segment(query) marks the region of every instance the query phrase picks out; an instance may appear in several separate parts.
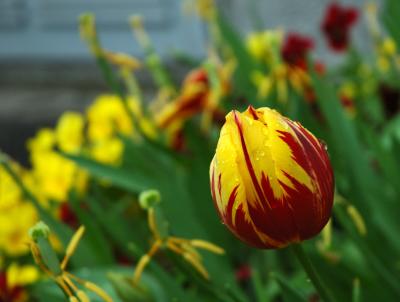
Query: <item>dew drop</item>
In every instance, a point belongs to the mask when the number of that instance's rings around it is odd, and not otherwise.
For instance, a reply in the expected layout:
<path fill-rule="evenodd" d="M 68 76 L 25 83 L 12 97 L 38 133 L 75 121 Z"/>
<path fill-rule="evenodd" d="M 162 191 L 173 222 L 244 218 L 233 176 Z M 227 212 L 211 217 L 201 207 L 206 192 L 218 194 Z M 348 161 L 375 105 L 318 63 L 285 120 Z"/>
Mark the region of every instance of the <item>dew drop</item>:
<path fill-rule="evenodd" d="M 256 150 L 254 154 L 255 156 L 255 160 L 257 161 L 261 160 L 259 159 L 265 156 L 265 151 L 262 149 L 258 149 L 260 150 Z"/>
<path fill-rule="evenodd" d="M 328 147 L 325 141 L 321 139 L 318 139 L 319 142 L 322 146 L 325 151 L 329 150 L 328 149 Z"/>

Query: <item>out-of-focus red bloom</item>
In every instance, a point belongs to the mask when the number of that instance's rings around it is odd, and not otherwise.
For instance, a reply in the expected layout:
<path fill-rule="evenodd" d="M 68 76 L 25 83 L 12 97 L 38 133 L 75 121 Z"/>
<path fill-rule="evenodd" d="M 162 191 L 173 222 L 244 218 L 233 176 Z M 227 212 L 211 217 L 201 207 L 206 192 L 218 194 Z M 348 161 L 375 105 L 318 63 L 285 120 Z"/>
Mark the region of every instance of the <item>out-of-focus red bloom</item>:
<path fill-rule="evenodd" d="M 77 217 L 73 211 L 71 209 L 68 203 L 66 202 L 60 205 L 58 214 L 61 221 L 65 223 L 75 229 L 76 228 L 80 225 L 79 224 Z"/>
<path fill-rule="evenodd" d="M 324 34 L 326 38 L 328 43 L 332 50 L 339 52 L 346 50 L 349 44 L 350 32 L 351 27 L 355 24 L 358 18 L 358 12 L 356 8 L 352 7 L 346 8 L 342 6 L 335 2 L 332 2 L 328 7 L 321 25 L 321 29 Z"/>
<path fill-rule="evenodd" d="M 354 116 L 356 112 L 356 110 L 355 106 L 354 101 L 351 97 L 344 95 L 340 95 L 340 100 L 342 105 L 345 110 L 349 115 Z"/>
<path fill-rule="evenodd" d="M 176 101 L 170 103 L 157 115 L 157 122 L 161 128 L 165 128 L 175 122 L 179 122 L 186 119 L 199 112 L 203 109 L 206 103 L 210 88 L 207 72 L 203 69 L 197 69 L 188 74 L 183 84 L 182 92 Z"/>
<path fill-rule="evenodd" d="M 303 69 L 307 69 L 307 64 L 306 60 L 308 52 L 313 49 L 314 43 L 312 39 L 306 36 L 301 35 L 296 33 L 289 33 L 286 38 L 281 50 L 281 54 L 284 61 L 289 65 L 298 67 Z"/>
<path fill-rule="evenodd" d="M 7 272 L 5 271 L 0 271 L 0 302 L 22 302 L 27 300 L 27 296 L 25 291 L 24 291 L 23 287 L 19 286 L 14 286 L 10 287 L 8 283 L 7 276 Z"/>
<path fill-rule="evenodd" d="M 246 264 L 241 266 L 235 271 L 236 280 L 241 281 L 245 281 L 251 278 L 252 272 L 251 267 L 248 265 Z"/>
<path fill-rule="evenodd" d="M 341 95 L 340 98 L 342 104 L 344 108 L 348 109 L 352 109 L 354 108 L 354 104 L 352 99 L 350 97 L 343 95 Z"/>

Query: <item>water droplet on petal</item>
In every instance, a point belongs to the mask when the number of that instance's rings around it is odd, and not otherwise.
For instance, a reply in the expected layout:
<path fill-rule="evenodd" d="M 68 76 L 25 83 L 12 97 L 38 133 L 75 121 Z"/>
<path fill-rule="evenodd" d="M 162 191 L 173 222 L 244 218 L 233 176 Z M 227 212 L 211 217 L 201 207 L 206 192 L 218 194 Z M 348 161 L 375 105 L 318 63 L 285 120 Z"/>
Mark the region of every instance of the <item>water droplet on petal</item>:
<path fill-rule="evenodd" d="M 328 147 L 325 141 L 321 139 L 318 139 L 319 143 L 321 144 L 325 151 L 329 150 L 328 149 Z"/>

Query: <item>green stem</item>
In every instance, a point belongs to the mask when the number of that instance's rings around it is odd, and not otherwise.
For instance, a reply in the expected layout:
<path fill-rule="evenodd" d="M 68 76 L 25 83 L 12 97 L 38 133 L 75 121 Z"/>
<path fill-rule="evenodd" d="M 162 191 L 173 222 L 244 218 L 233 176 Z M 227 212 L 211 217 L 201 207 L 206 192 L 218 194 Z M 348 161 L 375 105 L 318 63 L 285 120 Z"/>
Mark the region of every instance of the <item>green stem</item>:
<path fill-rule="evenodd" d="M 328 302 L 335 302 L 334 297 L 322 281 L 310 260 L 304 251 L 303 247 L 299 244 L 292 244 L 291 247 L 299 262 L 300 262 L 308 276 L 311 281 L 318 292 L 323 301 Z"/>

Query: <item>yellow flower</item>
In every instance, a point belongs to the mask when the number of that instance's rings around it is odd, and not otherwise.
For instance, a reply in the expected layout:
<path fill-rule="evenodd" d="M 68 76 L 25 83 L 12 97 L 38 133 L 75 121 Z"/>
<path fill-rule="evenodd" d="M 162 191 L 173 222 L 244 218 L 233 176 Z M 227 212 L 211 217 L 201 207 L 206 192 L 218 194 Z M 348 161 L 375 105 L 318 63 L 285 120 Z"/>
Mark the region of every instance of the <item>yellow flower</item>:
<path fill-rule="evenodd" d="M 283 37 L 283 32 L 280 30 L 271 30 L 267 31 L 250 33 L 247 38 L 246 44 L 250 54 L 258 60 L 262 61 L 268 64 L 277 63 L 280 61 L 279 51 L 282 43 Z"/>
<path fill-rule="evenodd" d="M 60 118 L 56 127 L 55 132 L 57 142 L 59 149 L 68 153 L 77 153 L 82 146 L 84 139 L 83 133 L 84 127 L 84 120 L 83 116 L 79 113 L 71 112 L 65 112 Z"/>
<path fill-rule="evenodd" d="M 259 71 L 255 71 L 252 76 L 252 81 L 257 88 L 259 97 L 264 98 L 268 96 L 272 91 L 276 91 L 277 97 L 279 101 L 283 103 L 287 101 L 289 90 L 289 88 L 293 88 L 297 92 L 300 94 L 304 94 L 309 86 L 310 82 L 310 78 L 306 71 L 300 68 L 290 66 L 283 63 L 272 65 L 270 72 L 265 74 Z"/>
<path fill-rule="evenodd" d="M 31 155 L 34 155 L 34 153 L 38 153 L 51 150 L 54 146 L 56 141 L 56 137 L 54 132 L 52 129 L 48 128 L 44 128 L 40 130 L 39 130 L 35 137 L 35 138 L 28 140 L 27 147 L 28 145 L 28 149 L 31 153 Z"/>
<path fill-rule="evenodd" d="M 394 40 L 391 38 L 387 38 L 382 41 L 381 49 L 382 53 L 388 56 L 393 56 L 396 54 L 397 50 L 396 44 Z"/>
<path fill-rule="evenodd" d="M 100 141 L 91 145 L 90 149 L 90 153 L 93 158 L 98 161 L 103 163 L 110 164 L 114 164 L 118 163 L 122 155 L 124 150 L 124 146 L 122 142 L 119 138 L 111 138 L 106 140 Z"/>
<path fill-rule="evenodd" d="M 125 135 L 129 135 L 133 134 L 133 127 L 132 122 L 121 100 L 116 95 L 100 95 L 89 108 L 87 113 L 88 121 L 88 137 L 90 141 L 95 141 L 108 139 L 119 132 Z M 134 99 L 129 99 L 130 106 L 134 111 L 138 111 L 138 105 L 133 104 L 138 102 Z"/>
<path fill-rule="evenodd" d="M 252 80 L 256 87 L 258 87 L 258 97 L 261 98 L 265 98 L 270 94 L 272 87 L 272 80 L 270 76 L 269 75 L 265 75 L 259 71 L 255 71 L 252 75 Z"/>
<path fill-rule="evenodd" d="M 340 95 L 346 96 L 347 97 L 351 99 L 352 99 L 355 97 L 356 93 L 356 88 L 354 83 L 352 82 L 345 82 L 340 88 Z"/>
<path fill-rule="evenodd" d="M 38 194 L 40 198 L 53 200 L 61 202 L 66 200 L 69 192 L 73 186 L 82 190 L 85 185 L 86 179 L 80 175 L 85 173 L 79 169 L 76 164 L 53 151 L 55 134 L 50 129 L 45 129 L 40 131 L 35 138 L 31 139 L 28 144 L 31 154 L 32 173 L 30 182 L 30 186 L 34 188 L 34 192 Z"/>
<path fill-rule="evenodd" d="M 9 287 L 24 286 L 34 283 L 39 277 L 39 273 L 36 267 L 32 265 L 27 265 L 21 266 L 16 263 L 12 263 L 7 269 L 7 282 Z"/>
<path fill-rule="evenodd" d="M 4 213 L 9 209 L 17 205 L 21 201 L 22 197 L 21 191 L 17 185 L 1 165 L 0 168 L 0 213 Z M 16 164 L 12 164 L 14 169 L 18 171 L 19 167 Z"/>
<path fill-rule="evenodd" d="M 6 254 L 13 256 L 19 256 L 24 254 L 29 251 L 29 246 L 26 244 L 29 242 L 28 231 L 31 226 L 36 223 L 38 218 L 36 210 L 32 204 L 27 202 L 20 202 L 19 204 L 5 211 L 0 211 L 0 250 L 4 250 Z"/>
<path fill-rule="evenodd" d="M 34 168 L 33 173 L 36 183 L 44 197 L 56 201 L 62 202 L 67 200 L 69 191 L 74 187 L 80 188 L 84 187 L 85 177 L 79 177 L 83 172 L 78 168 L 76 164 L 69 160 L 64 158 L 55 152 L 48 152 L 46 153 L 40 154 L 34 158 L 33 165 Z"/>
<path fill-rule="evenodd" d="M 291 120 L 268 108 L 255 109 L 250 106 L 244 113 L 233 111 L 226 116 L 226 122 L 222 128 L 215 155 L 210 165 L 210 181 L 213 200 L 222 221 L 237 237 L 250 245 L 260 248 L 278 248 L 313 237 L 318 234 L 329 220 L 333 202 L 333 192 L 334 186 L 333 173 L 324 144 L 298 123 Z"/>
<path fill-rule="evenodd" d="M 37 218 L 37 213 L 32 204 L 25 202 L 23 194 L 18 186 L 6 170 L 0 165 L 0 255 L 2 251 L 11 256 L 18 256 L 28 252 L 27 245 L 28 239 L 27 232 L 33 223 L 35 223 Z M 10 162 L 12 168 L 18 175 L 24 182 L 27 173 L 21 167 L 14 163 Z"/>

